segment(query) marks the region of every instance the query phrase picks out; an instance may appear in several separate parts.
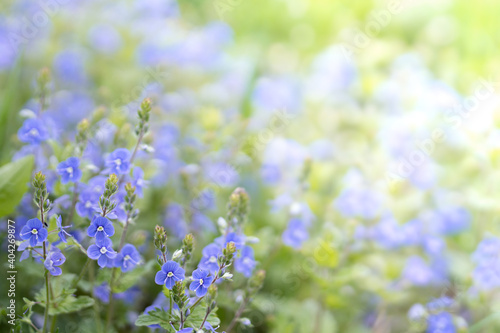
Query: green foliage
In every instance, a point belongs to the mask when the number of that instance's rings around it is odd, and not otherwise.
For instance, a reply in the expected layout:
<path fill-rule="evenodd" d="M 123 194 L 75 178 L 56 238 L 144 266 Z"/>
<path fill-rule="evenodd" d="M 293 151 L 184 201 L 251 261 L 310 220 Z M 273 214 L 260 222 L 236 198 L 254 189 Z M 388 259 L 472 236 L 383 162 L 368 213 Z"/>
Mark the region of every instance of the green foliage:
<path fill-rule="evenodd" d="M 51 285 L 52 290 L 49 311 L 49 315 L 65 314 L 79 311 L 88 307 L 94 305 L 94 301 L 91 297 L 85 296 L 73 296 L 77 289 L 70 288 L 72 282 L 75 277 L 73 274 L 66 274 L 59 277 L 51 277 L 52 281 Z M 35 300 L 40 303 L 37 303 L 45 308 L 46 301 L 45 297 L 46 293 L 44 286 L 35 296 Z M 30 301 L 26 299 L 25 301 Z"/>
<path fill-rule="evenodd" d="M 0 168 L 0 217 L 5 216 L 12 213 L 17 205 L 21 200 L 23 196 L 28 190 L 28 184 L 30 181 L 32 171 L 34 164 L 34 160 L 33 156 L 27 156 L 23 158 L 7 164 Z"/>
<path fill-rule="evenodd" d="M 196 329 L 197 329 L 201 326 L 206 314 L 206 306 L 197 306 L 189 316 L 184 324 L 188 327 L 192 327 Z M 211 312 L 206 321 L 212 325 L 214 327 L 215 327 L 220 324 L 220 320 L 217 316 L 216 311 L 217 313 L 217 307 L 215 307 Z"/>
<path fill-rule="evenodd" d="M 169 321 L 179 321 L 180 319 L 174 312 L 172 315 L 167 312 L 157 308 L 151 311 L 147 314 L 140 315 L 134 324 L 137 326 L 142 326 L 159 325 L 163 328 L 169 332 L 173 332 L 172 328 Z"/>

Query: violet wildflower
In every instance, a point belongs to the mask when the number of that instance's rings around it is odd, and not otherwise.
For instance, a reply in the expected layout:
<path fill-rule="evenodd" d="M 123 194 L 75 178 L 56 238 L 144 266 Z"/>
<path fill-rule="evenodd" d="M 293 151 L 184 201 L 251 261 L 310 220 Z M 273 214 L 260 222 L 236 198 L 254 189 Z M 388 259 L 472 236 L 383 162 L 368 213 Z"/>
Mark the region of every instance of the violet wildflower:
<path fill-rule="evenodd" d="M 284 232 L 282 236 L 283 242 L 287 245 L 297 249 L 301 247 L 303 242 L 309 238 L 309 235 L 305 225 L 301 219 L 293 218 L 289 222 L 287 229 Z"/>
<path fill-rule="evenodd" d="M 94 218 L 91 223 L 87 230 L 87 235 L 90 237 L 95 237 L 98 242 L 102 241 L 106 238 L 114 235 L 115 230 L 111 222 L 107 218 L 102 216 L 97 216 L 99 217 Z"/>
<path fill-rule="evenodd" d="M 109 169 L 109 172 L 119 175 L 128 173 L 130 168 L 130 164 L 129 160 L 130 158 L 130 154 L 128 150 L 123 148 L 119 148 L 109 154 L 108 158 L 106 160 L 106 165 Z"/>
<path fill-rule="evenodd" d="M 23 227 L 21 231 L 20 236 L 23 240 L 29 240 L 31 247 L 35 247 L 38 242 L 42 242 L 46 240 L 48 235 L 48 231 L 44 228 L 42 222 L 37 218 L 27 220 L 27 224 Z"/>
<path fill-rule="evenodd" d="M 143 188 L 146 184 L 146 182 L 144 179 L 144 174 L 143 170 L 139 167 L 135 167 L 133 170 L 133 176 L 134 180 L 132 184 L 136 189 L 136 192 L 139 198 L 143 198 Z"/>
<path fill-rule="evenodd" d="M 209 274 L 211 273 L 202 269 L 196 269 L 192 274 L 192 278 L 193 282 L 190 283 L 189 289 L 196 292 L 196 296 L 201 297 L 205 295 L 213 279 Z"/>
<path fill-rule="evenodd" d="M 212 273 L 216 273 L 219 269 L 218 258 L 221 254 L 222 256 L 222 251 L 220 247 L 216 244 L 213 243 L 208 245 L 202 250 L 202 254 L 203 256 L 198 266 L 203 269 L 206 270 L 210 271 Z"/>
<path fill-rule="evenodd" d="M 91 190 L 86 190 L 80 193 L 79 200 L 76 205 L 76 211 L 80 217 L 85 217 L 91 219 L 94 217 L 99 210 L 99 202 L 100 194 Z"/>
<path fill-rule="evenodd" d="M 20 141 L 34 145 L 40 144 L 42 142 L 48 139 L 49 135 L 44 125 L 40 119 L 30 118 L 25 120 L 22 126 L 18 131 L 18 136 Z"/>
<path fill-rule="evenodd" d="M 427 320 L 428 325 L 426 333 L 456 333 L 455 327 L 453 323 L 453 317 L 450 313 L 446 312 L 442 312 L 438 314 L 430 315 Z"/>
<path fill-rule="evenodd" d="M 117 255 L 115 259 L 115 267 L 120 267 L 123 272 L 127 272 L 135 268 L 135 267 L 140 261 L 140 257 L 139 253 L 133 245 L 129 244 L 125 244 L 121 251 Z"/>
<path fill-rule="evenodd" d="M 62 226 L 62 223 L 61 216 L 59 216 L 56 218 L 56 222 L 58 231 L 58 235 L 60 238 L 62 242 L 67 243 L 66 235 L 71 237 L 71 235 L 63 229 L 65 229 L 70 227 L 72 226 Z"/>
<path fill-rule="evenodd" d="M 104 238 L 103 240 L 92 245 L 88 247 L 87 253 L 88 257 L 94 260 L 98 260 L 98 265 L 101 267 L 107 267 L 109 262 L 117 256 L 116 252 L 112 248 L 112 242 L 108 238 Z"/>
<path fill-rule="evenodd" d="M 176 281 L 180 281 L 184 280 L 185 276 L 184 277 L 185 271 L 177 262 L 171 261 L 167 261 L 161 268 L 157 273 L 155 277 L 155 283 L 159 285 L 165 285 L 168 289 L 172 289 Z"/>
<path fill-rule="evenodd" d="M 57 167 L 57 172 L 61 177 L 61 181 L 64 185 L 69 182 L 77 182 L 81 179 L 82 174 L 79 168 L 80 163 L 79 158 L 75 157 L 71 157 L 66 160 L 60 163 Z"/>
<path fill-rule="evenodd" d="M 44 261 L 44 265 L 47 270 L 54 276 L 58 276 L 62 274 L 62 270 L 59 266 L 60 266 L 64 263 L 66 259 L 64 255 L 60 252 L 59 251 L 55 251 L 48 254 L 46 260 Z"/>
<path fill-rule="evenodd" d="M 249 246 L 244 246 L 242 250 L 241 251 L 240 255 L 235 261 L 235 267 L 236 271 L 241 272 L 244 276 L 248 278 L 252 275 L 252 272 L 256 265 L 256 263 L 254 257 L 254 249 Z"/>

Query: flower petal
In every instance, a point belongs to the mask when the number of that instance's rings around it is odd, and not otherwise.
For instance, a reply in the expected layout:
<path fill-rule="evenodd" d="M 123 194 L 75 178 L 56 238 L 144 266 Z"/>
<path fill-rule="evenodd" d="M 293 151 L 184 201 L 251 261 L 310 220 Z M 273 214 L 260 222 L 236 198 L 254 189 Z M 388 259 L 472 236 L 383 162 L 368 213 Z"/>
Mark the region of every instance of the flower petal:
<path fill-rule="evenodd" d="M 95 260 L 99 258 L 101 256 L 100 249 L 97 245 L 94 244 L 88 247 L 87 254 L 89 258 Z"/>
<path fill-rule="evenodd" d="M 106 266 L 108 262 L 108 258 L 104 255 L 103 255 L 99 257 L 98 261 L 98 265 L 102 268 L 106 267 Z"/>
<path fill-rule="evenodd" d="M 159 270 L 161 271 L 158 271 L 155 277 L 155 283 L 159 285 L 163 285 L 165 282 L 167 275 L 163 270 Z"/>

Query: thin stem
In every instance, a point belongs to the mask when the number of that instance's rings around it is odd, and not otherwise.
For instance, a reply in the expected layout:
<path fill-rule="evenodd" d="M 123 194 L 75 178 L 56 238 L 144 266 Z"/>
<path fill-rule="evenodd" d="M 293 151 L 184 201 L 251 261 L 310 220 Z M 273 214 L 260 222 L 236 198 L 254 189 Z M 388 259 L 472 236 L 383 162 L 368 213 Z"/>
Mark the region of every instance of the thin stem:
<path fill-rule="evenodd" d="M 73 282 L 71 286 L 71 289 L 75 288 L 83 276 L 85 272 L 85 271 L 89 265 L 91 261 L 90 257 L 89 259 L 88 257 L 87 260 L 82 269 L 79 275 Z"/>
<path fill-rule="evenodd" d="M 169 296 L 170 300 L 170 305 L 169 309 L 170 315 L 172 315 L 173 301 L 172 297 L 173 299 L 173 297 L 171 293 L 170 294 L 170 298 Z"/>
<path fill-rule="evenodd" d="M 48 269 L 44 268 L 45 272 L 44 277 L 45 277 L 46 297 L 46 305 L 44 313 L 44 323 L 43 327 L 42 332 L 45 333 L 47 329 L 48 320 L 50 304 L 50 297 L 49 278 L 49 274 Z M 43 198 L 40 198 L 40 206 L 39 204 L 42 225 L 46 226 L 45 225 L 44 217 Z M 44 240 L 43 245 L 43 256 L 44 260 L 46 260 L 47 254 L 46 244 Z"/>
<path fill-rule="evenodd" d="M 100 316 L 101 316 L 99 307 L 98 302 L 94 302 L 94 315 L 96 322 L 97 333 L 102 333 L 102 329 Z M 89 279 L 92 285 L 94 285 L 95 281 L 95 276 L 94 278 L 95 272 L 94 265 L 90 265 L 89 268 Z M 95 295 L 93 289 L 92 291 L 92 295 L 95 300 Z"/>
<path fill-rule="evenodd" d="M 211 311 L 210 310 L 210 306 L 208 306 L 207 309 L 205 316 L 202 323 L 199 328 L 200 331 L 203 328 L 206 321 Z"/>
<path fill-rule="evenodd" d="M 248 295 L 244 300 L 240 306 L 231 322 L 226 331 L 226 333 L 230 333 L 231 331 L 234 327 L 237 321 L 243 312 L 248 303 L 250 299 L 250 298 Z"/>
<path fill-rule="evenodd" d="M 55 332 L 56 322 L 56 317 L 57 317 L 55 314 L 52 318 L 52 320 L 50 332 Z"/>

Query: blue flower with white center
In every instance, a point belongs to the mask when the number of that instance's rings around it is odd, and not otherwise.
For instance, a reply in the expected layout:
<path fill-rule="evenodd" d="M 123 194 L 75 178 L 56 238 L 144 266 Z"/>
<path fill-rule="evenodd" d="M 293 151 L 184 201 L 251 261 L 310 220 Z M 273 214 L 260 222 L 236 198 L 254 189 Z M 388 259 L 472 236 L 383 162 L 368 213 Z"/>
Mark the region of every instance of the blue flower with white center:
<path fill-rule="evenodd" d="M 66 160 L 60 163 L 57 167 L 57 172 L 61 177 L 61 181 L 64 185 L 69 182 L 77 182 L 81 179 L 82 174 L 79 168 L 80 163 L 79 158 L 75 157 L 71 157 Z"/>
<path fill-rule="evenodd" d="M 19 140 L 25 143 L 28 143 L 32 145 L 37 145 L 44 141 L 45 141 L 49 138 L 49 134 L 45 127 L 45 126 L 41 120 L 36 118 L 27 118 L 24 122 L 20 129 L 18 131 L 18 136 Z"/>
<path fill-rule="evenodd" d="M 136 192 L 139 198 L 143 198 L 143 187 L 148 184 L 147 183 L 144 179 L 144 174 L 143 170 L 139 167 L 135 167 L 133 170 L 133 179 L 134 177 L 133 185 L 136 189 Z"/>
<path fill-rule="evenodd" d="M 283 233 L 282 237 L 283 243 L 296 249 L 301 247 L 303 242 L 309 238 L 309 234 L 305 225 L 301 219 L 292 218 L 289 222 L 287 229 Z"/>
<path fill-rule="evenodd" d="M 99 210 L 99 200 L 100 194 L 93 191 L 89 189 L 84 191 L 80 194 L 78 203 L 76 205 L 75 209 L 79 216 L 84 217 L 91 219 L 94 217 Z"/>
<path fill-rule="evenodd" d="M 59 266 L 60 266 L 64 263 L 66 259 L 64 255 L 60 252 L 59 251 L 56 251 L 49 253 L 44 262 L 44 265 L 47 270 L 54 276 L 58 276 L 62 274 L 62 270 Z"/>
<path fill-rule="evenodd" d="M 42 222 L 37 218 L 27 220 L 27 224 L 22 228 L 20 235 L 21 239 L 25 240 L 29 240 L 31 247 L 35 247 L 38 242 L 42 242 L 46 240 L 48 236 L 48 232 L 43 226 Z"/>
<path fill-rule="evenodd" d="M 91 223 L 87 230 L 87 235 L 90 237 L 95 237 L 98 242 L 102 241 L 108 237 L 113 236 L 115 231 L 111 222 L 107 218 L 102 216 L 97 216 L 99 217 L 94 218 Z"/>
<path fill-rule="evenodd" d="M 218 257 L 222 255 L 221 247 L 218 245 L 213 243 L 206 246 L 202 251 L 203 256 L 198 266 L 203 269 L 215 274 L 219 270 Z"/>
<path fill-rule="evenodd" d="M 424 319 L 427 314 L 427 310 L 426 309 L 422 304 L 418 303 L 415 303 L 409 310 L 407 314 L 408 319 L 411 321 L 419 321 Z"/>
<path fill-rule="evenodd" d="M 130 154 L 128 150 L 123 148 L 120 148 L 110 153 L 106 160 L 106 167 L 108 167 L 110 173 L 114 173 L 118 175 L 125 174 L 129 173 L 130 165 Z"/>
<path fill-rule="evenodd" d="M 57 227 L 58 231 L 58 235 L 60 238 L 62 242 L 67 243 L 67 241 L 66 236 L 72 237 L 71 236 L 71 235 L 63 229 L 69 228 L 72 226 L 62 226 L 62 223 L 61 216 L 58 216 L 56 220 Z"/>
<path fill-rule="evenodd" d="M 103 268 L 104 267 L 108 267 L 117 254 L 112 248 L 112 241 L 105 237 L 102 241 L 99 241 L 88 247 L 87 254 L 89 258 L 94 260 L 98 260 L 98 265 Z"/>
<path fill-rule="evenodd" d="M 189 287 L 190 290 L 195 291 L 196 295 L 196 296 L 201 297 L 205 295 L 213 279 L 210 275 L 209 277 L 210 272 L 202 269 L 197 269 L 192 273 L 192 277 L 193 283 L 192 281 Z"/>
<path fill-rule="evenodd" d="M 116 267 L 120 267 L 123 272 L 127 272 L 135 268 L 135 266 L 139 263 L 141 259 L 139 253 L 133 245 L 129 244 L 125 244 L 121 251 L 117 255 L 114 262 Z"/>
<path fill-rule="evenodd" d="M 167 261 L 162 267 L 160 271 L 156 273 L 155 279 L 155 283 L 159 285 L 164 285 L 170 290 L 172 288 L 176 281 L 180 281 L 184 280 L 185 276 L 185 271 L 177 262 L 171 261 Z"/>
<path fill-rule="evenodd" d="M 429 333 L 456 333 L 455 327 L 453 323 L 453 317 L 450 313 L 446 312 L 441 312 L 441 313 L 429 316 L 427 320 L 427 324 L 428 324 L 426 332 Z"/>
<path fill-rule="evenodd" d="M 254 268 L 255 268 L 256 264 L 254 257 L 254 250 L 249 246 L 244 246 L 242 250 L 241 251 L 240 255 L 235 261 L 235 269 L 246 277 L 250 277 Z"/>

